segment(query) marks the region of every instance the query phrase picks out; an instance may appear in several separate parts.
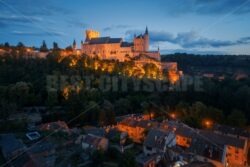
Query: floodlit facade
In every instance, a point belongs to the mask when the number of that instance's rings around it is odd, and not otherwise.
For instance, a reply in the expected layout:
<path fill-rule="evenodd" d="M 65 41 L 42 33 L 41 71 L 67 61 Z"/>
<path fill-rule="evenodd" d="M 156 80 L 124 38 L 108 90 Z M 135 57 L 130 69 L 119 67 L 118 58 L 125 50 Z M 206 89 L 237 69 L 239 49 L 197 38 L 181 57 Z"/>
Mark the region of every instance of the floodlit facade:
<path fill-rule="evenodd" d="M 100 37 L 100 33 L 96 31 L 92 30 L 86 30 L 85 34 L 86 38 L 84 43 L 81 44 L 81 47 L 82 53 L 88 55 L 92 57 L 98 57 L 101 59 L 118 60 L 122 62 L 126 60 L 129 60 L 129 58 L 133 58 L 142 54 L 144 54 L 159 61 L 160 59 L 160 54 L 159 50 L 155 51 L 149 51 L 149 33 L 147 28 L 146 27 L 145 33 L 137 36 L 135 34 L 133 41 L 134 42 L 129 42 L 123 41 L 123 39 L 122 38 Z"/>

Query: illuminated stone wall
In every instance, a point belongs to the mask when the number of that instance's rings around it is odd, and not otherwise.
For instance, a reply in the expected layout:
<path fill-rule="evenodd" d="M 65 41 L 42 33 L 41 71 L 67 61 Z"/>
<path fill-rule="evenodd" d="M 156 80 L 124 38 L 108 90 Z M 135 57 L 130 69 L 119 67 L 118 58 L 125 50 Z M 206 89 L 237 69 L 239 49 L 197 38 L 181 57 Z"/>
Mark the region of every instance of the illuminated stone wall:
<path fill-rule="evenodd" d="M 246 166 L 247 156 L 246 158 L 247 152 L 246 147 L 243 149 L 231 146 L 227 146 L 226 149 L 226 160 L 229 164 L 230 165 L 235 167 Z"/>
<path fill-rule="evenodd" d="M 92 30 L 86 30 L 85 34 L 86 36 L 86 40 L 89 40 L 93 38 L 99 38 L 100 37 L 100 33 L 96 31 Z"/>
<path fill-rule="evenodd" d="M 188 148 L 189 147 L 190 147 L 191 142 L 191 138 L 185 137 L 186 136 L 177 135 L 176 133 L 176 144 L 180 146 Z"/>
<path fill-rule="evenodd" d="M 127 125 L 122 123 L 118 123 L 117 125 L 117 129 L 120 131 L 125 132 L 127 132 L 130 139 L 131 138 L 134 142 L 138 143 L 141 143 L 143 141 L 145 129 L 141 127 L 135 126 L 135 127 Z"/>
<path fill-rule="evenodd" d="M 97 56 L 101 59 L 105 59 L 112 60 L 110 59 L 118 60 L 122 62 L 125 61 L 126 57 L 126 55 L 131 56 L 129 57 L 133 56 L 132 48 L 130 47 L 122 47 L 121 48 L 120 43 L 115 43 L 113 44 L 94 44 L 88 45 L 90 44 L 84 44 L 82 45 L 82 49 L 83 53 L 90 56 L 90 57 L 94 57 Z"/>

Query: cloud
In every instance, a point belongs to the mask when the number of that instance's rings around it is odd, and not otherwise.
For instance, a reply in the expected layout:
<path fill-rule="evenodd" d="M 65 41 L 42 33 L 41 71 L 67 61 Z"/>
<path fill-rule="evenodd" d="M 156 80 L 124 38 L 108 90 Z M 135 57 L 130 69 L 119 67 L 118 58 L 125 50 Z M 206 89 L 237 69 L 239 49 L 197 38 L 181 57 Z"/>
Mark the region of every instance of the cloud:
<path fill-rule="evenodd" d="M 250 11 L 250 4 L 249 0 L 219 0 L 221 1 L 213 0 L 195 0 L 196 8 L 195 7 L 195 12 L 202 14 L 222 14 L 230 12 L 234 12 L 231 14 L 240 14 L 249 13 Z"/>
<path fill-rule="evenodd" d="M 9 16 L 6 16 L 0 15 L 0 29 L 4 29 L 8 30 L 5 28 L 14 27 L 18 27 L 16 26 L 21 27 L 19 26 L 24 27 L 28 27 L 30 28 L 39 23 L 43 20 L 42 18 L 33 16 L 34 17 L 25 17 L 13 15 Z"/>
<path fill-rule="evenodd" d="M 12 35 L 27 36 L 63 36 L 66 34 L 62 32 L 57 32 L 59 31 L 55 32 L 51 31 L 52 32 L 32 32 L 18 31 L 12 31 L 11 33 Z"/>
<path fill-rule="evenodd" d="M 107 27 L 103 28 L 103 31 L 110 31 L 116 29 L 125 29 L 130 27 L 130 25 L 125 25 L 121 24 L 119 25 L 114 25 Z"/>
<path fill-rule="evenodd" d="M 240 39 L 236 42 L 241 44 L 242 42 L 242 44 L 249 43 L 250 43 L 250 37 L 244 37 Z"/>
<path fill-rule="evenodd" d="M 53 15 L 64 14 L 64 15 L 72 13 L 73 11 L 69 9 L 61 7 L 58 5 L 62 2 L 52 1 L 54 0 L 49 1 L 39 0 L 25 0 L 19 1 L 13 0 L 10 0 L 6 1 L 1 1 L 0 6 L 0 10 L 3 12 L 14 12 L 27 16 L 49 16 Z"/>
<path fill-rule="evenodd" d="M 250 1 L 248 0 L 197 0 L 188 0 L 172 1 L 166 0 L 168 1 L 162 1 L 160 4 L 163 10 L 167 11 L 168 14 L 175 15 L 180 15 L 190 13 L 201 14 L 205 15 L 222 14 L 227 14 L 229 13 L 237 15 L 242 14 L 250 13 Z"/>
<path fill-rule="evenodd" d="M 16 22 L 20 23 L 35 22 L 42 21 L 42 18 L 33 16 L 28 16 L 30 17 L 22 16 L 12 15 L 8 16 L 10 15 L 6 16 L 8 15 L 4 16 L 6 15 L 2 16 L 4 15 L 0 16 L 0 22 L 11 23 L 18 23 Z"/>
<path fill-rule="evenodd" d="M 193 31 L 177 33 L 176 35 L 169 32 L 161 31 L 150 31 L 149 36 L 150 36 L 150 40 L 152 43 L 167 42 L 174 44 L 176 44 L 184 48 L 217 48 L 229 46 L 239 45 L 246 44 L 250 44 L 250 37 L 244 37 L 237 40 L 236 41 L 224 40 L 210 39 L 205 37 L 199 36 L 199 34 Z M 133 34 L 138 34 L 139 30 L 130 30 L 126 32 L 126 35 L 129 35 L 130 40 L 132 38 Z"/>
<path fill-rule="evenodd" d="M 13 15 L 0 15 L 0 28 L 4 28 L 12 26 L 22 26 L 29 25 L 40 22 L 43 20 L 42 18 L 34 16 L 29 17 Z"/>
<path fill-rule="evenodd" d="M 71 27 L 75 27 L 84 28 L 88 27 L 88 24 L 78 20 L 72 19 L 70 20 L 67 21 L 67 22 L 70 28 Z"/>

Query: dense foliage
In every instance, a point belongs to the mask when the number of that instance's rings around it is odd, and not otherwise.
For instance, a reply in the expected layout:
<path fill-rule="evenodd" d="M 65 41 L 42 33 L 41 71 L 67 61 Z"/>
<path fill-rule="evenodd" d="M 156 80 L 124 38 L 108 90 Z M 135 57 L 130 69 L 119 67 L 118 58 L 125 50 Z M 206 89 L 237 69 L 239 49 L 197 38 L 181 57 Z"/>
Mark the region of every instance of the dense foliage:
<path fill-rule="evenodd" d="M 47 92 L 46 85 L 46 76 L 51 74 L 62 75 L 94 75 L 93 87 L 95 88 L 95 84 L 99 82 L 99 77 L 104 74 L 113 75 L 113 76 L 120 75 L 121 70 L 131 68 L 131 62 L 127 63 L 114 63 L 116 64 L 112 73 L 94 68 L 96 60 L 100 63 L 109 63 L 101 60 L 90 59 L 85 56 L 77 58 L 78 62 L 73 62 L 72 68 L 72 60 L 76 57 L 72 56 L 61 59 L 56 50 L 45 59 L 30 59 L 14 56 L 0 57 L 0 114 L 2 119 L 8 119 L 10 115 L 20 112 L 24 107 L 35 106 L 46 106 L 50 108 L 49 115 L 43 117 L 46 121 L 51 120 L 64 120 L 68 121 L 80 114 L 79 118 L 71 122 L 73 124 L 94 124 L 98 123 L 100 126 L 115 123 L 115 116 L 134 113 L 152 112 L 161 116 L 168 116 L 163 112 L 176 113 L 177 116 L 188 124 L 194 127 L 201 127 L 204 118 L 213 120 L 215 122 L 242 127 L 250 123 L 250 79 L 239 80 L 235 80 L 228 78 L 222 81 L 209 79 L 203 81 L 204 92 L 196 92 L 192 89 L 185 92 L 155 92 L 133 91 L 123 92 L 119 91 L 115 92 L 102 92 L 97 89 L 82 89 L 78 91 L 67 91 L 67 99 L 61 90 Z M 62 106 L 61 112 L 52 109 L 56 106 Z M 185 63 L 179 63 L 185 74 Z M 93 67 L 84 66 L 85 61 Z M 147 66 L 150 73 L 150 68 L 156 67 Z M 234 59 L 234 57 L 228 57 L 229 60 Z M 203 60 L 200 56 L 198 60 Z M 203 58 L 209 61 L 207 57 Z"/>
<path fill-rule="evenodd" d="M 231 55 L 197 55 L 181 53 L 175 53 L 177 54 L 163 55 L 161 60 L 166 61 L 173 61 L 178 63 L 178 67 L 182 70 L 187 74 L 193 74 L 205 72 L 208 72 L 220 74 L 227 75 L 229 76 L 235 73 L 242 72 L 249 74 L 250 74 L 250 56 L 246 56 L 242 55 L 241 56 Z"/>

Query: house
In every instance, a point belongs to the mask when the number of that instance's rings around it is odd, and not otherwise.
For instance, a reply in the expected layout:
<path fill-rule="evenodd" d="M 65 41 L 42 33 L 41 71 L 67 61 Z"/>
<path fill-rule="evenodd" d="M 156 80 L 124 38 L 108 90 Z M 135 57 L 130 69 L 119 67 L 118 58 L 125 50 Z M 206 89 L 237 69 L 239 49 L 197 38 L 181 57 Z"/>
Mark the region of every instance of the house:
<path fill-rule="evenodd" d="M 29 151 L 28 152 L 29 155 L 32 159 L 35 165 L 35 166 L 40 167 L 53 167 L 55 164 L 56 157 L 55 152 L 55 148 L 53 144 L 47 141 L 41 141 L 43 142 L 39 142 L 30 147 Z"/>
<path fill-rule="evenodd" d="M 33 131 L 35 132 L 30 132 L 26 133 L 26 137 L 30 140 L 32 141 L 35 140 L 39 139 L 41 136 L 37 131 Z"/>
<path fill-rule="evenodd" d="M 184 167 L 217 167 L 213 164 L 208 162 L 203 162 L 195 161 L 193 162 L 192 162 L 188 164 L 183 166 Z"/>
<path fill-rule="evenodd" d="M 239 135 L 226 135 L 226 133 L 222 133 L 217 129 L 222 129 L 218 127 L 214 131 L 206 130 L 200 130 L 191 128 L 186 125 L 181 123 L 177 123 L 167 122 L 168 128 L 173 129 L 176 136 L 176 145 L 184 149 L 188 152 L 194 154 L 199 161 L 207 161 L 211 162 L 217 166 L 224 166 L 227 164 L 233 166 L 233 167 L 244 166 L 246 165 L 248 139 L 246 131 L 240 131 L 237 133 L 235 133 Z M 227 128 L 227 132 L 233 133 L 231 128 Z M 239 137 L 244 136 L 246 137 Z"/>
<path fill-rule="evenodd" d="M 207 161 L 211 162 L 217 166 L 223 166 L 242 167 L 247 165 L 247 140 L 245 139 L 236 138 L 228 136 L 217 134 L 210 131 L 199 130 L 196 135 L 192 140 L 190 146 L 187 150 L 190 152 L 195 153 L 197 156 L 198 160 L 203 161 Z"/>
<path fill-rule="evenodd" d="M 155 167 L 156 165 L 157 156 L 156 154 L 152 155 L 139 154 L 135 159 L 137 164 L 138 164 L 138 167 Z"/>
<path fill-rule="evenodd" d="M 191 142 L 194 135 L 194 131 L 191 129 L 187 127 L 181 125 L 177 127 L 176 127 L 175 131 L 176 137 L 176 145 L 186 148 L 190 147 Z"/>
<path fill-rule="evenodd" d="M 176 137 L 176 145 L 181 147 L 183 148 L 187 148 L 189 147 L 194 134 L 195 134 L 194 129 L 191 128 L 184 124 L 177 121 L 173 121 L 172 120 L 168 121 L 163 121 L 160 126 L 160 128 L 166 130 L 170 130 L 174 132 Z"/>
<path fill-rule="evenodd" d="M 128 136 L 127 132 L 121 132 L 116 128 L 108 128 L 110 129 L 106 130 L 106 134 L 105 137 L 106 137 L 110 140 L 108 141 L 112 141 L 114 143 L 118 144 L 118 143 L 122 145 L 125 144 L 126 140 Z"/>
<path fill-rule="evenodd" d="M 2 134 L 0 137 L 0 145 L 2 153 L 5 159 L 8 163 L 8 166 L 15 167 L 21 167 L 19 166 L 26 167 L 30 167 L 34 166 L 34 164 L 32 160 L 26 152 L 26 147 L 22 142 L 22 141 L 17 139 L 14 134 Z"/>
<path fill-rule="evenodd" d="M 174 133 L 170 131 L 166 131 L 155 129 L 151 129 L 148 134 L 143 144 L 143 150 L 145 155 L 150 155 L 158 153 L 165 153 L 167 148 L 168 147 L 172 147 L 176 145 L 175 136 L 175 134 Z"/>
<path fill-rule="evenodd" d="M 79 139 L 83 150 L 93 152 L 91 151 L 97 150 L 101 150 L 106 151 L 108 148 L 109 142 L 107 138 L 97 136 L 89 134 L 85 135 L 83 135 L 79 137 L 76 143 L 79 143 Z"/>
<path fill-rule="evenodd" d="M 26 149 L 26 148 L 22 141 L 17 139 L 14 134 L 2 134 L 0 137 L 0 145 L 4 158 L 9 159 L 12 157 L 13 157 L 25 151 Z"/>
<path fill-rule="evenodd" d="M 103 137 L 105 136 L 105 130 L 101 128 L 99 128 L 92 126 L 84 126 L 83 129 L 86 134 L 91 134 L 96 136 Z"/>
<path fill-rule="evenodd" d="M 70 130 L 67 124 L 63 121 L 55 121 L 57 122 L 52 122 L 43 124 L 39 126 L 39 129 L 42 131 L 57 131 L 70 132 Z"/>
<path fill-rule="evenodd" d="M 130 139 L 131 138 L 134 142 L 138 143 L 142 143 L 145 137 L 145 132 L 150 129 L 154 128 L 158 128 L 160 123 L 148 120 L 145 120 L 139 117 L 136 117 L 132 116 L 127 118 L 126 118 L 121 121 L 117 123 L 117 129 L 122 132 L 127 132 Z"/>
<path fill-rule="evenodd" d="M 245 130 L 240 129 L 236 128 L 232 128 L 226 127 L 219 125 L 215 125 L 214 130 L 200 130 L 191 128 L 186 125 L 185 124 L 171 121 L 163 122 L 162 128 L 164 124 L 169 130 L 173 130 L 176 136 L 176 145 L 188 152 L 196 156 L 199 161 L 207 161 L 211 162 L 217 166 L 225 166 L 226 164 L 233 167 L 244 166 L 247 164 L 247 157 L 248 149 L 249 133 Z"/>
<path fill-rule="evenodd" d="M 241 138 L 248 139 L 250 138 L 250 134 L 247 130 L 242 128 L 232 127 L 225 125 L 215 124 L 212 129 L 214 133 L 225 135 L 237 138 Z"/>
<path fill-rule="evenodd" d="M 6 52 L 4 49 L 0 49 L 0 56 L 4 55 Z"/>

